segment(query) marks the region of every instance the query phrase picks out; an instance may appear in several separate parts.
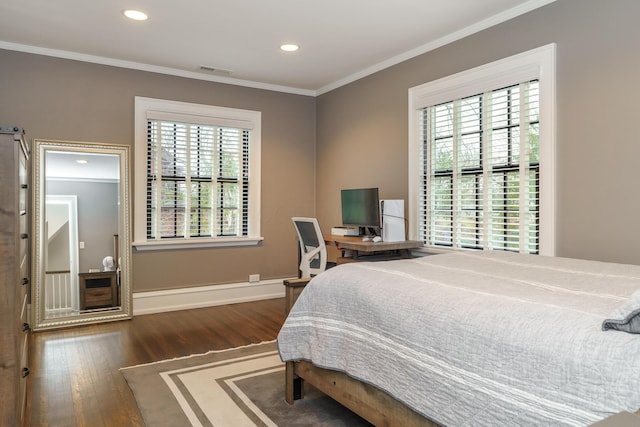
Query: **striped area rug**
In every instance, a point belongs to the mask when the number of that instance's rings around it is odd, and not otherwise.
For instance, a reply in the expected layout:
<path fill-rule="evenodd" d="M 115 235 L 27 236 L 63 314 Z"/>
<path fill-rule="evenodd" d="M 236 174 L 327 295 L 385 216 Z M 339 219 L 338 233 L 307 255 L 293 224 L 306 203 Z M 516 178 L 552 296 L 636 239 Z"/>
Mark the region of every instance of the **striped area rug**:
<path fill-rule="evenodd" d="M 307 386 L 305 398 L 289 406 L 284 400 L 284 364 L 280 361 L 275 341 L 265 343 L 120 369 L 134 394 L 147 427 L 182 426 L 250 427 L 256 426 L 365 426 L 369 424 L 329 398 Z"/>

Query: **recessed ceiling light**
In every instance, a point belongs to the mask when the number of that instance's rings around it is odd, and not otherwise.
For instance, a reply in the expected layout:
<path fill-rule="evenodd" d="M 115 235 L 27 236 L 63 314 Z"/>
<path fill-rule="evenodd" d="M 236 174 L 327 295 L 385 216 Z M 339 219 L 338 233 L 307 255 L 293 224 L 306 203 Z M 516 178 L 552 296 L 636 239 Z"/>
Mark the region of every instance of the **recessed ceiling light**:
<path fill-rule="evenodd" d="M 80 159 L 76 160 L 77 163 L 82 164 L 87 164 L 88 162 L 87 160 L 83 159 Z"/>
<path fill-rule="evenodd" d="M 282 51 L 291 52 L 297 51 L 299 48 L 299 46 L 295 44 L 284 44 L 280 46 L 280 48 Z"/>
<path fill-rule="evenodd" d="M 148 19 L 148 15 L 143 12 L 137 10 L 129 9 L 130 10 L 125 10 L 124 9 L 123 14 L 127 17 L 134 20 L 143 21 Z"/>

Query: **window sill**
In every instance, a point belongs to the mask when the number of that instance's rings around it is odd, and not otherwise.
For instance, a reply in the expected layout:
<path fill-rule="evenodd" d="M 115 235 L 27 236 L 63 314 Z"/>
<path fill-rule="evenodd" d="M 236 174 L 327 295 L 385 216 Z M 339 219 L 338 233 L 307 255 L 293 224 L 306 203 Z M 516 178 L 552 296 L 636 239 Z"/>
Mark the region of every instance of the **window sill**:
<path fill-rule="evenodd" d="M 136 242 L 132 244 L 138 251 L 175 250 L 185 249 L 206 248 L 232 247 L 245 246 L 256 246 L 265 239 L 262 237 L 230 237 L 228 238 L 206 239 L 178 239 Z"/>

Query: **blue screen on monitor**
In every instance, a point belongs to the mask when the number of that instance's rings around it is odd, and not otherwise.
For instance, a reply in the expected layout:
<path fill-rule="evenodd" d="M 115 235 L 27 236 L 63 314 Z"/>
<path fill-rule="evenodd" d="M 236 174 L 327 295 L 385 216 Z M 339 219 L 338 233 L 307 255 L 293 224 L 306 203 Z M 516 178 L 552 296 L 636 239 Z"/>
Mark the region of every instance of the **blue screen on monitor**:
<path fill-rule="evenodd" d="M 361 189 L 345 189 L 341 190 L 342 220 L 343 225 L 357 226 L 362 227 L 380 227 L 379 204 L 379 199 L 378 188 L 363 188 Z"/>

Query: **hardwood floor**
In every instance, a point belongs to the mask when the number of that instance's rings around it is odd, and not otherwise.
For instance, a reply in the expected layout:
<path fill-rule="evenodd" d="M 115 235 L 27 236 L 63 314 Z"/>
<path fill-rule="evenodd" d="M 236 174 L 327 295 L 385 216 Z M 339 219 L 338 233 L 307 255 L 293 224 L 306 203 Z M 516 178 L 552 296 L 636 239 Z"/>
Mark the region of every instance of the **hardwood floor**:
<path fill-rule="evenodd" d="M 207 308 L 137 316 L 130 320 L 51 331 L 33 333 L 31 338 L 30 357 L 31 374 L 28 381 L 27 426 L 92 426 L 140 426 L 144 425 L 132 394 L 118 368 L 228 348 L 275 339 L 284 319 L 284 299 L 268 300 Z"/>

